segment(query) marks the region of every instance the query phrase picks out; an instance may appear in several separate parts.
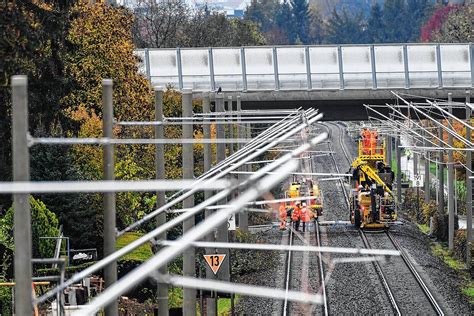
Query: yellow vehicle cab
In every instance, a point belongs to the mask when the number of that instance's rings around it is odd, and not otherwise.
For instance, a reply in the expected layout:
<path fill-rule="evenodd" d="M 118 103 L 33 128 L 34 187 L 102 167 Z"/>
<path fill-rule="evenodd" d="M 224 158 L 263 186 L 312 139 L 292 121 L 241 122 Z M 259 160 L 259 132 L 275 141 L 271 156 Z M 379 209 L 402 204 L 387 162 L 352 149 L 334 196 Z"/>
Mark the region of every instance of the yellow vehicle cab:
<path fill-rule="evenodd" d="M 322 214 L 323 206 L 323 200 L 321 192 L 319 187 L 316 181 L 312 179 L 305 179 L 301 181 L 295 181 L 290 184 L 289 189 L 286 193 L 286 197 L 289 198 L 313 197 L 315 197 L 297 201 L 291 201 L 286 204 L 287 209 L 293 208 L 297 202 L 303 203 L 304 201 L 313 211 L 314 217 L 320 216 Z"/>

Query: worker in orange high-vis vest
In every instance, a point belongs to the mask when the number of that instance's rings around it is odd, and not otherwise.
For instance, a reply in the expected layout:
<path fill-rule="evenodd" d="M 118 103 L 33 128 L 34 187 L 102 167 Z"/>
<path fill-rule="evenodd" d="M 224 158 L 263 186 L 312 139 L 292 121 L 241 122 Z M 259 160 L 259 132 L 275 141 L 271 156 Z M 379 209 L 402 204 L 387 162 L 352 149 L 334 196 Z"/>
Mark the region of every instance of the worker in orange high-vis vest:
<path fill-rule="evenodd" d="M 306 224 L 310 222 L 311 218 L 310 213 L 310 211 L 306 204 L 307 203 L 303 203 L 302 205 L 301 212 L 301 220 L 303 224 L 303 232 L 305 232 Z M 309 227 L 308 228 L 309 230 Z"/>
<path fill-rule="evenodd" d="M 363 154 L 370 154 L 371 138 L 371 134 L 369 130 L 365 128 L 364 128 L 361 133 L 362 140 L 363 146 Z"/>
<path fill-rule="evenodd" d="M 286 226 L 287 216 L 286 204 L 283 202 L 280 203 L 279 212 L 280 226 L 280 230 L 285 230 Z"/>
<path fill-rule="evenodd" d="M 299 201 L 295 206 L 291 216 L 292 222 L 293 220 L 295 230 L 298 231 L 300 222 L 301 212 L 301 207 L 299 203 Z"/>

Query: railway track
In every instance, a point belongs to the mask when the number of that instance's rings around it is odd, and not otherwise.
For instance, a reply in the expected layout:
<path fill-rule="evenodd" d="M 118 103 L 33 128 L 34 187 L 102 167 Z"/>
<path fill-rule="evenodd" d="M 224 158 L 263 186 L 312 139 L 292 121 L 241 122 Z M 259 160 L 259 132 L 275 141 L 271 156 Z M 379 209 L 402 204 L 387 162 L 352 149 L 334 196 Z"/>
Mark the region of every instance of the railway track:
<path fill-rule="evenodd" d="M 372 243 L 378 246 L 373 248 L 393 249 L 398 250 L 401 254 L 401 258 L 393 258 L 382 266 L 379 261 L 373 261 L 374 266 L 380 279 L 395 314 L 399 315 L 412 313 L 414 308 L 413 304 L 420 305 L 420 311 L 424 309 L 426 314 L 444 315 L 444 312 L 434 296 L 416 269 L 414 264 L 406 252 L 388 230 L 383 232 L 375 234 Z M 342 151 L 349 164 L 352 162 L 347 148 L 343 136 L 339 140 Z M 368 238 L 368 234 L 362 230 L 360 230 L 361 237 L 366 248 L 372 248 L 370 240 L 372 236 Z M 406 278 L 407 275 L 411 275 L 416 283 L 406 279 L 404 283 L 400 278 Z M 343 128 L 338 124 L 332 124 L 336 125 L 342 136 L 344 134 Z M 420 296 L 425 297 L 428 303 L 419 301 Z M 409 294 L 403 297 L 399 294 L 404 292 Z M 385 243 L 381 236 L 386 236 Z M 431 306 L 432 310 L 428 310 L 427 306 Z M 402 285 L 395 290 L 396 285 Z M 415 295 L 417 292 L 422 295 Z M 411 286 L 410 290 L 407 286 Z M 416 296 L 416 300 L 412 299 Z M 345 194 L 347 198 L 347 191 Z"/>
<path fill-rule="evenodd" d="M 315 258 L 313 254 L 293 253 L 290 249 L 286 258 L 285 267 L 285 290 L 287 291 L 291 289 L 311 291 L 316 280 L 312 278 L 311 263 Z M 317 256 L 317 278 L 319 281 L 315 286 L 323 298 L 323 303 L 319 312 L 313 307 L 307 305 L 295 304 L 290 303 L 285 299 L 283 303 L 282 316 L 292 315 L 315 314 L 329 315 L 328 303 L 326 294 L 325 275 L 322 255 L 319 253 Z M 308 225 L 306 234 L 301 235 L 290 226 L 288 237 L 288 245 L 301 244 L 322 246 L 321 240 L 320 227 L 317 221 L 313 221 L 314 233 Z M 311 159 L 309 165 L 305 167 L 315 173 Z"/>

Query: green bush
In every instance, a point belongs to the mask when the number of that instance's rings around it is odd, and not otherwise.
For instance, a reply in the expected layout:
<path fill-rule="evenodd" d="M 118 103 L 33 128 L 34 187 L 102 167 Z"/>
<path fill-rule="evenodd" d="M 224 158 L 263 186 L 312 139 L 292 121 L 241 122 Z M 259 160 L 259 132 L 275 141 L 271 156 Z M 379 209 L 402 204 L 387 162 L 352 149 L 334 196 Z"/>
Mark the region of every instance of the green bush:
<path fill-rule="evenodd" d="M 435 201 L 431 200 L 430 201 L 428 204 L 424 203 L 422 205 L 423 224 L 429 225 L 430 223 L 430 219 L 437 211 L 437 206 Z"/>
<path fill-rule="evenodd" d="M 416 222 L 417 223 L 422 224 L 424 219 L 423 216 L 423 194 L 421 191 L 417 204 L 417 193 L 416 189 L 411 188 L 406 190 L 405 197 L 404 201 L 405 209 L 410 219 Z"/>
<path fill-rule="evenodd" d="M 454 248 L 453 252 L 455 256 L 459 259 L 466 262 L 468 250 L 467 239 L 467 233 L 465 229 L 462 230 L 458 230 L 455 232 L 454 243 Z M 471 245 L 471 259 L 472 257 L 474 248 L 472 244 Z"/>

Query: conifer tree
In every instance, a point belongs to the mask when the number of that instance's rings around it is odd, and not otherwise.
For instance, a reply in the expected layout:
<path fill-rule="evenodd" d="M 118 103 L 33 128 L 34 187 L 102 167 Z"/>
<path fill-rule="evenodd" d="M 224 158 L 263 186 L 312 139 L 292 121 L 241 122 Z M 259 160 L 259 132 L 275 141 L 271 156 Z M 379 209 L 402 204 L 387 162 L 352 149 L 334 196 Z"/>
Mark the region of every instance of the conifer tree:
<path fill-rule="evenodd" d="M 290 5 L 287 0 L 284 1 L 279 8 L 276 17 L 276 24 L 283 34 L 288 40 L 288 44 L 294 44 L 296 39 L 295 21 L 292 13 L 292 9 Z"/>
<path fill-rule="evenodd" d="M 297 36 L 303 44 L 309 44 L 309 26 L 310 18 L 309 5 L 307 0 L 291 0 L 291 4 L 293 13 L 293 19 L 295 24 L 296 32 Z"/>
<path fill-rule="evenodd" d="M 367 26 L 367 35 L 369 43 L 381 43 L 385 42 L 385 36 L 384 32 L 385 28 L 385 24 L 383 18 L 383 14 L 381 6 L 376 2 L 371 9 L 370 15 L 368 19 Z"/>

